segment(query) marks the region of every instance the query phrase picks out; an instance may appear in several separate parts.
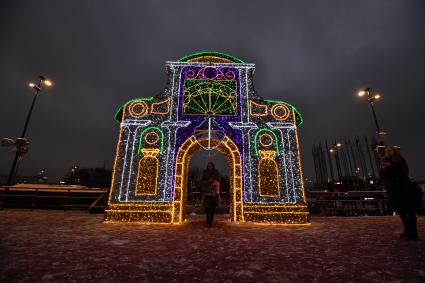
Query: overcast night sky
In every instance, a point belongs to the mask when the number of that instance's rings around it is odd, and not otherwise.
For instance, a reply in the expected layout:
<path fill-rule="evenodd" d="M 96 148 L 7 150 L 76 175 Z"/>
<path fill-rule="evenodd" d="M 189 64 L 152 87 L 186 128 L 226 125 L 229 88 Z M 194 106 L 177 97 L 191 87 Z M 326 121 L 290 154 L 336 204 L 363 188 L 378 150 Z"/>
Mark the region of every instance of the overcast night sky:
<path fill-rule="evenodd" d="M 376 106 L 379 122 L 388 133 L 388 143 L 400 146 L 411 167 L 411 175 L 417 179 L 425 179 L 425 137 L 423 108 L 425 103 L 425 1 L 374 1 L 250 1 L 55 1 L 46 1 L 2 1 L 0 16 L 1 41 L 0 46 L 0 137 L 17 137 L 22 130 L 32 97 L 32 91 L 26 84 L 43 73 L 54 81 L 54 87 L 38 97 L 27 136 L 31 144 L 21 166 L 20 174 L 34 175 L 42 168 L 46 169 L 49 179 L 54 181 L 63 176 L 71 165 L 112 168 L 119 127 L 113 117 L 116 110 L 129 99 L 157 95 L 166 85 L 165 61 L 172 61 L 194 52 L 208 50 L 224 52 L 256 64 L 255 85 L 257 91 L 263 98 L 284 100 L 296 106 L 303 115 L 304 123 L 299 130 L 304 171 L 307 177 L 315 177 L 311 151 L 312 146 L 320 141 L 346 136 L 373 136 L 375 129 L 368 102 L 356 96 L 357 90 L 369 86 L 383 96 Z M 8 174 L 13 158 L 9 148 L 0 148 L 0 174 Z"/>

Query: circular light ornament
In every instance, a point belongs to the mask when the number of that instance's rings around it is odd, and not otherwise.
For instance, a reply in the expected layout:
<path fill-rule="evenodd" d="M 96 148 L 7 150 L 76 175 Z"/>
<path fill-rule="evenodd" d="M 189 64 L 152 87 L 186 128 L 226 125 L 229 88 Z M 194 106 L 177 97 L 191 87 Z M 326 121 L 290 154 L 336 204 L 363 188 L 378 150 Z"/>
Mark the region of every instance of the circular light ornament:
<path fill-rule="evenodd" d="M 160 139 L 160 138 L 159 134 L 155 131 L 151 131 L 146 134 L 145 133 L 144 140 L 147 144 L 152 145 L 156 144 Z"/>
<path fill-rule="evenodd" d="M 134 102 L 129 105 L 129 112 L 132 117 L 138 118 L 143 116 L 147 114 L 148 110 L 148 108 L 147 104 L 143 101 L 136 101 L 138 102 Z"/>
<path fill-rule="evenodd" d="M 286 105 L 280 104 L 275 104 L 271 109 L 271 113 L 274 119 L 279 120 L 277 121 L 282 121 L 286 120 L 289 116 L 290 115 L 290 111 L 288 107 Z"/>
<path fill-rule="evenodd" d="M 273 141 L 273 137 L 270 134 L 266 133 L 259 135 L 259 140 L 260 144 L 264 147 L 267 147 L 272 145 L 274 140 Z"/>

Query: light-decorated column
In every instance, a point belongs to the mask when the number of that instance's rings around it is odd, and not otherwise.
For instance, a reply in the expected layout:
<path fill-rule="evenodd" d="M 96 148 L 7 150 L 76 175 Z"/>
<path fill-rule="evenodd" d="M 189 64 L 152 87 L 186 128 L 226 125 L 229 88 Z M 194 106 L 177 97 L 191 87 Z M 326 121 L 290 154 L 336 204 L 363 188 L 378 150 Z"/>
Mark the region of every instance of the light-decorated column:
<path fill-rule="evenodd" d="M 165 174 L 164 178 L 161 178 L 163 183 L 164 189 L 164 194 L 163 201 L 173 201 L 173 192 L 174 186 L 173 182 L 174 178 L 175 162 L 175 154 L 179 148 L 176 148 L 177 134 L 177 130 L 182 127 L 186 127 L 192 122 L 188 121 L 166 121 L 161 124 L 161 127 L 167 129 L 167 144 L 165 156 L 163 161 L 165 162 Z"/>
<path fill-rule="evenodd" d="M 148 126 L 152 121 L 140 120 L 127 120 L 122 123 L 122 127 L 128 129 L 128 133 L 125 139 L 126 141 L 124 149 L 124 156 L 122 166 L 122 170 L 118 188 L 118 200 L 121 202 L 128 202 L 130 199 L 130 189 L 135 187 L 138 166 L 137 161 L 138 157 L 137 152 L 139 144 L 139 138 L 140 134 L 144 127 Z"/>
<path fill-rule="evenodd" d="M 281 163 L 284 172 L 282 172 L 284 176 L 281 180 L 287 188 L 287 202 L 292 203 L 299 203 L 304 202 L 304 190 L 302 176 L 302 169 L 301 165 L 297 131 L 296 126 L 291 123 L 275 122 L 266 123 L 272 129 L 279 131 L 282 146 L 281 151 L 282 156 Z"/>
<path fill-rule="evenodd" d="M 245 202 L 251 202 L 253 201 L 252 197 L 253 193 L 253 178 L 252 174 L 253 170 L 252 165 L 252 151 L 253 153 L 252 145 L 250 141 L 251 132 L 252 132 L 259 127 L 254 123 L 243 123 L 233 122 L 229 123 L 231 127 L 242 132 L 242 142 L 243 146 L 241 156 L 242 154 L 243 176 L 243 196 Z"/>

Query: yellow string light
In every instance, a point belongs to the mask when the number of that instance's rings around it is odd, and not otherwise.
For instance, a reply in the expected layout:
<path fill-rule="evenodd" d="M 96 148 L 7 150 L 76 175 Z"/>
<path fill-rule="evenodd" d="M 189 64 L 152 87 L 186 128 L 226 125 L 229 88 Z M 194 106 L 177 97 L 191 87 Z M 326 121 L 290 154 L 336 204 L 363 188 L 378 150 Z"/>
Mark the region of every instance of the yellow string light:
<path fill-rule="evenodd" d="M 279 175 L 277 163 L 275 159 L 276 152 L 271 150 L 259 150 L 260 160 L 258 164 L 258 168 L 259 188 L 260 196 L 265 197 L 280 197 Z"/>
<path fill-rule="evenodd" d="M 128 106 L 128 107 L 130 115 L 134 117 L 134 118 L 138 118 L 142 117 L 147 114 L 148 110 L 148 108 L 147 104 L 143 101 L 137 101 L 132 103 Z"/>
<path fill-rule="evenodd" d="M 267 147 L 273 145 L 274 140 L 272 136 L 271 135 L 267 133 L 264 133 L 259 136 L 259 140 L 260 144 L 264 147 Z"/>
<path fill-rule="evenodd" d="M 147 144 L 152 145 L 156 144 L 160 139 L 160 138 L 159 134 L 155 131 L 153 131 L 146 133 L 144 136 L 144 140 Z"/>
<path fill-rule="evenodd" d="M 260 104 L 255 102 L 251 100 L 250 99 L 250 104 L 249 111 L 251 112 L 249 112 L 251 116 L 264 116 L 268 115 L 268 106 L 265 104 Z"/>
<path fill-rule="evenodd" d="M 158 149 L 141 149 L 142 157 L 139 163 L 135 195 L 137 196 L 144 195 L 156 195 L 157 191 L 159 165 L 159 163 L 157 156 L 160 150 Z"/>
<path fill-rule="evenodd" d="M 167 99 L 157 102 L 153 102 L 151 105 L 151 114 L 164 115 L 169 113 L 170 105 L 170 98 L 167 98 Z"/>
<path fill-rule="evenodd" d="M 271 109 L 271 113 L 274 118 L 279 121 L 282 121 L 287 120 L 291 113 L 291 112 L 287 106 L 282 104 L 274 104 Z"/>

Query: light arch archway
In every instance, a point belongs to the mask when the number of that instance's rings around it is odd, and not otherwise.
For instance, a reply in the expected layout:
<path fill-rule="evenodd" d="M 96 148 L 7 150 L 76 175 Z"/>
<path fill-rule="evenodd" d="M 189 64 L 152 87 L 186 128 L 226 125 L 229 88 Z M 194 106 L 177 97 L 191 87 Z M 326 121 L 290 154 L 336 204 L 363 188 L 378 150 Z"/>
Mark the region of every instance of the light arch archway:
<path fill-rule="evenodd" d="M 221 132 L 226 138 L 211 142 L 227 157 L 231 180 L 231 220 L 279 224 L 302 224 L 309 223 L 309 215 L 305 197 L 297 129 L 302 123 L 302 116 L 295 107 L 285 101 L 269 100 L 260 97 L 254 88 L 253 77 L 256 66 L 224 53 L 207 51 L 190 54 L 177 61 L 166 61 L 167 83 L 163 91 L 155 97 L 142 97 L 128 101 L 117 110 L 115 118 L 120 124 L 120 131 L 118 139 L 109 199 L 105 214 L 105 221 L 119 221 L 161 223 L 181 223 L 185 217 L 185 208 L 188 165 L 193 154 L 207 143 L 194 137 L 204 137 L 206 132 L 205 122 L 208 117 L 214 124 L 208 124 L 208 129 Z M 140 177 L 147 184 L 138 190 L 137 181 Z M 264 194 L 262 188 L 273 188 Z M 208 91 L 198 91 L 197 87 L 203 90 L 207 87 Z M 276 182 L 261 182 L 272 179 Z"/>
<path fill-rule="evenodd" d="M 173 200 L 172 223 L 180 223 L 185 219 L 184 210 L 185 202 L 187 190 L 186 186 L 187 186 L 188 166 L 191 158 L 195 152 L 199 150 L 203 146 L 207 146 L 208 140 L 206 139 L 197 140 L 194 136 L 190 136 L 180 147 L 176 156 L 174 185 L 173 196 Z M 241 156 L 239 150 L 234 142 L 228 137 L 227 136 L 221 141 L 215 140 L 211 140 L 211 145 L 217 150 L 224 154 L 228 160 L 230 175 L 230 217 L 232 221 L 243 221 L 243 207 L 242 184 L 242 173 Z"/>

